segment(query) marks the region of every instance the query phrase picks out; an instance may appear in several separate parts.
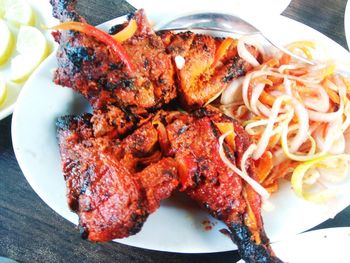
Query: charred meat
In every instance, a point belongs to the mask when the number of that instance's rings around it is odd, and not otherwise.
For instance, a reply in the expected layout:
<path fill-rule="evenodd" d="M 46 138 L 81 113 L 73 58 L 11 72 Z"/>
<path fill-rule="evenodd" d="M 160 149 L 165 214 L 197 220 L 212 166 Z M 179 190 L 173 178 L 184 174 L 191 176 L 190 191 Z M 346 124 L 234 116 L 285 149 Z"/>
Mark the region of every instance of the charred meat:
<path fill-rule="evenodd" d="M 57 55 L 58 67 L 54 76 L 54 83 L 72 88 L 85 96 L 93 107 L 93 114 L 60 117 L 57 123 L 57 132 L 69 207 L 78 214 L 83 237 L 95 241 L 103 241 L 130 236 L 138 232 L 149 215 L 159 207 L 161 200 L 168 198 L 175 189 L 183 191 L 216 218 L 224 222 L 229 229 L 225 231 L 237 245 L 242 258 L 247 262 L 282 262 L 273 254 L 264 230 L 260 211 L 261 198 L 243 179 L 225 164 L 219 150 L 223 148 L 228 160 L 238 167 L 244 153 L 251 144 L 250 138 L 240 124 L 214 108 L 204 106 L 210 101 L 234 79 L 247 73 L 252 67 L 237 54 L 237 40 L 220 38 L 188 32 L 175 34 L 168 31 L 154 33 L 143 11 L 139 10 L 123 24 L 112 28 L 110 34 L 124 34 L 127 30 L 135 28 L 127 37 L 117 43 L 124 56 L 118 56 L 103 38 L 111 39 L 104 31 L 99 38 L 81 30 L 55 31 L 54 36 L 59 45 Z M 84 27 L 85 20 L 75 12 L 75 0 L 51 0 L 54 16 L 63 21 L 83 22 L 78 25 Z M 217 124 L 230 124 L 233 128 L 232 142 L 220 142 L 221 131 Z M 248 159 L 246 165 L 249 175 L 256 180 L 256 169 L 252 160 Z M 259 53 L 255 48 L 247 46 L 249 52 L 259 60 Z M 180 112 L 176 108 L 179 103 L 186 109 L 194 112 Z M 177 63 L 179 56 L 186 62 L 182 66 Z"/>
<path fill-rule="evenodd" d="M 191 32 L 187 32 L 175 34 L 169 31 L 162 31 L 158 33 L 162 38 L 167 50 L 174 60 L 178 57 L 184 58 L 185 64 L 181 67 L 176 67 L 176 72 L 179 96 L 183 106 L 190 109 L 197 108 L 203 106 L 229 85 L 231 81 L 241 76 L 245 75 L 248 71 L 252 69 L 252 66 L 241 58 L 237 52 L 237 41 L 230 38 L 215 38 L 211 36 L 198 34 Z M 256 57 L 260 54 L 252 47 L 248 47 L 251 53 Z"/>
<path fill-rule="evenodd" d="M 260 212 L 261 203 L 260 196 L 223 162 L 219 153 L 219 140 L 220 132 L 216 126 L 217 123 L 232 123 L 234 128 L 234 147 L 224 142 L 226 153 L 232 163 L 239 164 L 244 153 L 251 143 L 250 138 L 238 122 L 224 115 L 214 108 L 207 108 L 196 111 L 192 116 L 177 118 L 166 128 L 171 147 L 171 152 L 178 166 L 181 191 L 185 191 L 189 196 L 207 210 L 211 215 L 224 222 L 229 228 L 231 237 L 238 246 L 242 258 L 248 262 L 282 262 L 274 256 L 263 228 L 263 224 Z M 251 177 L 256 178 L 253 161 L 249 160 L 248 170 Z"/>
<path fill-rule="evenodd" d="M 79 225 L 82 231 L 82 237 L 95 241 L 108 241 L 115 238 L 123 238 L 137 233 L 141 228 L 148 215 L 158 208 L 161 200 L 167 198 L 178 185 L 176 164 L 173 159 L 165 158 L 161 159 L 156 146 L 158 137 L 157 132 L 150 123 L 137 130 L 123 141 L 117 139 L 113 140 L 109 136 L 95 137 L 91 120 L 91 115 L 87 114 L 80 117 L 64 116 L 57 121 L 59 143 L 64 175 L 66 182 L 68 203 L 70 208 L 79 215 Z"/>
<path fill-rule="evenodd" d="M 109 105 L 115 105 L 125 107 L 158 108 L 164 104 L 168 103 L 176 97 L 176 90 L 174 82 L 174 72 L 170 56 L 166 53 L 162 40 L 154 33 L 143 12 L 139 10 L 131 19 L 136 21 L 137 29 L 133 36 L 122 43 L 122 47 L 127 55 L 130 63 L 134 65 L 134 71 L 131 75 L 126 69 L 125 63 L 111 52 L 111 48 L 92 37 L 80 32 L 67 31 L 54 33 L 55 40 L 60 44 L 57 54 L 58 68 L 55 73 L 54 82 L 63 86 L 70 87 L 84 95 L 95 109 L 102 109 Z M 53 15 L 61 21 L 72 21 L 85 22 L 85 19 L 79 16 L 74 9 L 76 0 L 52 0 L 53 10 Z M 123 29 L 123 25 L 119 29 Z"/>

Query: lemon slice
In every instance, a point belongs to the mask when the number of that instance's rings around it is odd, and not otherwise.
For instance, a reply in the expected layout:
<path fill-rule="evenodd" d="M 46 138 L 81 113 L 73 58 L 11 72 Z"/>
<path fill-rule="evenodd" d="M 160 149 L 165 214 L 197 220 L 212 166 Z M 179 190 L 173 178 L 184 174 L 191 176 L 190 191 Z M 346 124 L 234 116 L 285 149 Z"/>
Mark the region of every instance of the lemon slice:
<path fill-rule="evenodd" d="M 0 1 L 0 18 L 4 18 L 3 17 L 5 13 L 5 9 L 6 11 L 5 6 L 2 2 L 1 0 Z"/>
<path fill-rule="evenodd" d="M 48 54 L 48 44 L 45 37 L 37 28 L 29 26 L 21 26 L 18 34 L 17 41 L 16 49 L 18 52 L 20 54 L 13 58 L 11 62 L 11 80 L 18 83 L 25 81 L 29 76 L 41 62 L 45 59 Z"/>
<path fill-rule="evenodd" d="M 41 31 L 34 27 L 30 26 L 21 26 L 17 37 L 16 50 L 21 54 L 31 53 L 34 54 L 39 54 L 40 60 L 42 60 L 47 54 L 48 44 L 45 37 Z"/>
<path fill-rule="evenodd" d="M 4 63 L 8 60 L 11 55 L 14 45 L 14 38 L 5 21 L 1 20 L 0 21 L 0 65 Z"/>
<path fill-rule="evenodd" d="M 34 25 L 35 23 L 35 18 L 34 13 L 31 7 L 27 1 L 23 0 L 17 0 L 7 1 L 5 0 L 4 9 L 5 9 L 4 14 L 4 18 L 13 24 L 18 27 L 21 25 Z"/>
<path fill-rule="evenodd" d="M 6 83 L 5 79 L 1 73 L 0 76 L 0 107 L 3 104 L 6 98 L 7 94 L 7 90 Z"/>

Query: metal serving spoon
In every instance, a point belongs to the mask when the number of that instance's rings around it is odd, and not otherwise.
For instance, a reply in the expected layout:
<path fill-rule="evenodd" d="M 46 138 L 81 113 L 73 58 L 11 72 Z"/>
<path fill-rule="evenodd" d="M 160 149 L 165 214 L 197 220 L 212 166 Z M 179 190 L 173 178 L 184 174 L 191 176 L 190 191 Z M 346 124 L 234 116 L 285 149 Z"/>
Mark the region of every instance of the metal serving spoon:
<path fill-rule="evenodd" d="M 260 34 L 269 42 L 274 46 L 283 52 L 307 64 L 314 65 L 315 63 L 303 57 L 296 55 L 281 45 L 278 41 L 276 34 L 277 33 L 267 29 L 273 25 L 264 21 L 257 21 L 261 19 L 252 18 L 251 21 L 256 20 L 255 26 L 254 26 L 243 18 L 230 14 L 214 13 L 208 12 L 206 13 L 195 13 L 179 17 L 164 24 L 160 24 L 156 29 L 163 30 L 181 31 L 186 30 L 205 30 L 236 34 L 241 35 L 253 35 Z"/>

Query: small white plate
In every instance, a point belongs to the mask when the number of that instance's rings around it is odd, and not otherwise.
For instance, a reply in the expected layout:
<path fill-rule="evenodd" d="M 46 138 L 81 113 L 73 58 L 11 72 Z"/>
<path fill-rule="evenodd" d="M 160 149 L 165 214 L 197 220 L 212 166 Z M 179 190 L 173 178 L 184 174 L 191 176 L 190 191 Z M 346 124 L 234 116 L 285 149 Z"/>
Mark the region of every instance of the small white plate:
<path fill-rule="evenodd" d="M 7 81 L 7 92 L 8 90 L 6 101 L 0 105 L 0 120 L 1 120 L 8 116 L 12 113 L 14 109 L 15 103 L 23 85 L 24 84 L 19 85 L 9 81 L 10 71 L 10 63 L 11 59 L 5 64 L 0 66 L 0 71 L 4 76 Z M 49 1 L 37 0 L 26 0 L 30 4 L 34 11 L 36 16 L 36 27 L 40 29 L 44 26 L 48 26 L 49 27 L 54 25 L 58 23 L 56 19 L 52 17 L 52 9 Z M 45 32 L 46 39 L 48 39 L 53 46 L 53 41 L 49 31 Z M 13 31 L 16 29 L 12 29 Z"/>
<path fill-rule="evenodd" d="M 323 263 L 328 263 L 332 262 L 341 263 L 350 263 L 350 227 L 341 227 L 339 228 L 334 228 L 322 229 L 303 233 L 283 241 L 272 244 L 272 246 L 275 252 L 284 262 L 295 263 L 308 263 L 312 262 Z"/>
<path fill-rule="evenodd" d="M 76 224 L 79 222 L 77 216 L 68 209 L 65 196 L 66 190 L 61 168 L 61 164 L 56 135 L 55 121 L 59 116 L 80 113 L 87 110 L 88 106 L 85 100 L 70 89 L 55 86 L 52 82 L 52 76 L 50 72 L 57 66 L 55 56 L 51 55 L 28 80 L 19 97 L 13 118 L 12 129 L 13 147 L 20 166 L 26 178 L 36 193 L 54 210 L 63 217 Z M 225 251 L 232 250 L 236 248 L 229 239 L 217 230 L 226 227 L 216 220 L 211 218 L 213 230 L 205 231 L 202 222 L 208 218 L 207 214 L 182 195 L 178 195 L 161 203 L 161 207 L 147 219 L 140 233 L 131 237 L 115 241 L 125 244 L 148 249 L 173 252 L 200 253 Z M 275 211 L 263 213 L 266 232 L 272 241 L 277 241 L 307 230 L 332 217 L 350 204 L 350 179 L 340 187 L 339 197 L 336 202 L 326 205 L 318 205 L 301 200 L 292 191 L 289 182 L 284 182 L 277 193 L 273 195 L 272 200 L 275 206 Z M 350 54 L 342 47 L 322 34 L 300 23 L 282 16 L 276 16 L 276 21 L 272 21 L 276 28 L 276 34 L 283 44 L 298 40 L 312 40 L 327 48 L 335 59 L 339 61 L 346 60 L 350 61 Z M 104 25 L 104 29 L 119 22 L 114 20 Z"/>

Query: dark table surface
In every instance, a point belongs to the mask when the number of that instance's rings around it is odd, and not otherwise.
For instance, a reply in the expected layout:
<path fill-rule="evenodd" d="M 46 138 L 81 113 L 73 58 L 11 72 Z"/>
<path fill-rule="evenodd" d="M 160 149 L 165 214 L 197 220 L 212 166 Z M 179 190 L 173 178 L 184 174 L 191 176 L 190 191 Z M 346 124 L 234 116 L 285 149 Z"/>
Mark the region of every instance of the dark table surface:
<path fill-rule="evenodd" d="M 112 242 L 101 244 L 90 243 L 81 239 L 75 226 L 50 209 L 36 194 L 28 184 L 19 167 L 13 151 L 11 136 L 11 116 L 0 121 L 0 255 L 14 259 L 20 262 L 204 262 L 235 262 L 239 259 L 236 252 L 230 252 L 206 254 L 185 254 L 160 252 L 131 247 Z M 326 35 L 347 49 L 344 28 L 344 15 L 346 0 L 292 0 L 290 5 L 282 14 L 312 27 Z M 80 0 L 78 7 L 81 14 L 87 18 L 91 24 L 98 24 L 133 10 L 131 6 L 121 0 Z M 350 226 L 350 206 L 333 218 L 314 228 Z"/>

